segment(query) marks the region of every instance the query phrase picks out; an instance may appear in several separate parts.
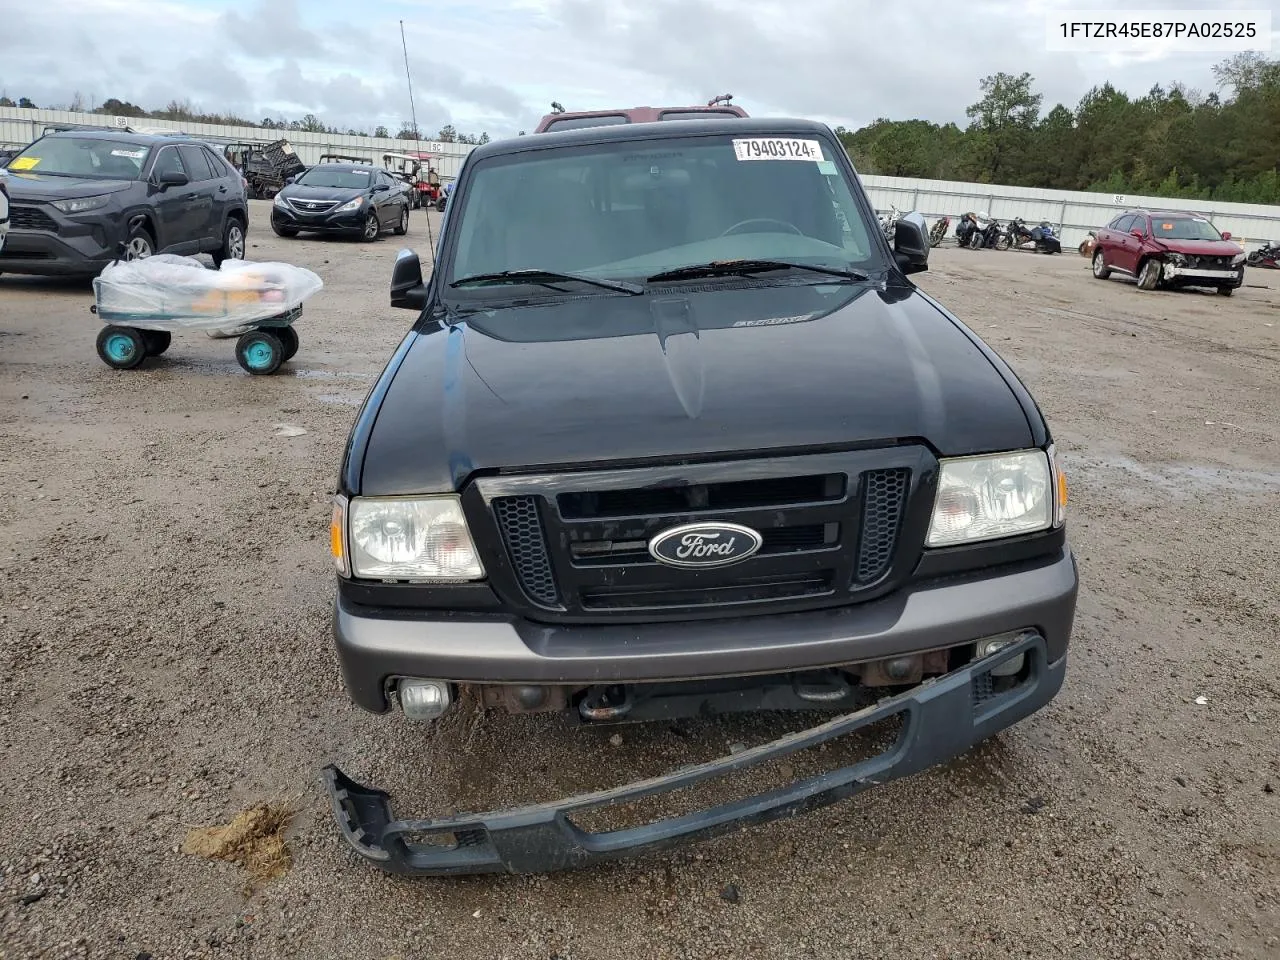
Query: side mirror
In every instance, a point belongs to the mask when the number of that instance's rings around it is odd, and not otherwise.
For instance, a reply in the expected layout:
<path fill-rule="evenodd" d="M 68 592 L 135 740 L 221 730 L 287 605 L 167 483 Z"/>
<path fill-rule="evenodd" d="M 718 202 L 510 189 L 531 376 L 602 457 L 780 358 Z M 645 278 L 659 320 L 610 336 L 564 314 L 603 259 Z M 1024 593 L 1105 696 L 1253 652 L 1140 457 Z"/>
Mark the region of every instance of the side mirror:
<path fill-rule="evenodd" d="M 1223 240 L 1229 240 L 1232 238 L 1232 234 L 1228 231 L 1224 231 L 1221 235 Z"/>
<path fill-rule="evenodd" d="M 420 311 L 426 306 L 427 292 L 423 279 L 419 257 L 411 249 L 401 249 L 398 253 L 393 269 L 391 284 L 390 306 Z"/>
<path fill-rule="evenodd" d="M 1141 229 L 1135 228 L 1130 230 L 1130 235 L 1135 238 L 1140 240 L 1146 238 L 1144 233 Z"/>
<path fill-rule="evenodd" d="M 167 170 L 159 175 L 157 181 L 160 187 L 178 186 L 182 186 L 186 185 L 190 182 L 187 174 L 181 171 L 173 170 Z"/>
<path fill-rule="evenodd" d="M 297 175 L 291 175 L 286 177 L 284 182 L 286 185 L 294 183 L 297 179 Z"/>
<path fill-rule="evenodd" d="M 900 270 L 905 274 L 928 271 L 928 259 L 931 248 L 927 228 L 923 216 L 917 212 L 911 212 L 902 216 L 895 225 L 894 248 L 895 259 Z"/>
<path fill-rule="evenodd" d="M 390 188 L 385 184 L 379 183 L 372 186 L 372 191 L 375 193 L 386 192 Z"/>

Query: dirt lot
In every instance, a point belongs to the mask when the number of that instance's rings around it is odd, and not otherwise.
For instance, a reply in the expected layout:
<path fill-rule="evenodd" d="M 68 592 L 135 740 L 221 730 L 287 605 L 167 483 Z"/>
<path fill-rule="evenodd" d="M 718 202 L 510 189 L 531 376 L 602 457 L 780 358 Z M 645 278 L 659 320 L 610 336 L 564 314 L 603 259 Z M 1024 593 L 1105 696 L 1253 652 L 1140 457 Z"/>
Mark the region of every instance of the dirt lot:
<path fill-rule="evenodd" d="M 278 241 L 266 226 L 266 205 L 255 203 L 251 257 L 291 259 L 317 270 L 328 287 L 308 305 L 291 372 L 253 379 L 236 367 L 231 342 L 180 335 L 164 359 L 121 374 L 98 361 L 84 285 L 0 277 L 0 878 L 0 957 L 516 958 L 837 957 L 1273 958 L 1280 954 L 1280 514 L 1280 275 L 1252 271 L 1236 297 L 1140 292 L 1124 281 L 1095 282 L 1083 258 L 939 249 L 922 281 L 1014 364 L 1040 400 L 1066 453 L 1072 488 L 1070 527 L 1084 577 L 1068 682 L 1051 707 L 952 765 L 872 792 L 799 821 L 770 826 L 656 860 L 549 877 L 410 881 L 385 877 L 342 847 L 317 781 L 327 761 L 395 794 L 398 812 L 417 816 L 545 797 L 622 782 L 778 733 L 772 718 L 637 729 L 571 731 L 552 719 L 455 716 L 437 730 L 362 714 L 346 701 L 327 632 L 333 584 L 326 555 L 327 496 L 356 406 L 413 317 L 385 306 L 396 242 Z M 225 825 L 240 818 L 264 880 L 207 853 L 226 838 L 190 829 Z M 263 802 L 296 806 L 279 851 Z M 425 251 L 424 217 L 416 213 L 409 240 Z"/>

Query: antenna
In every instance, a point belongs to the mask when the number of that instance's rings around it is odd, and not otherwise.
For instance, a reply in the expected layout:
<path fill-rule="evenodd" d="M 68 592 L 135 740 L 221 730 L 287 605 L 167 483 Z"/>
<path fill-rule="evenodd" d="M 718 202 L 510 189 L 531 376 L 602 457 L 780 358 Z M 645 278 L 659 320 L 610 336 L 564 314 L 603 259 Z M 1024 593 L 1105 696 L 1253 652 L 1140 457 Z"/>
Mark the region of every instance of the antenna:
<path fill-rule="evenodd" d="M 416 120 L 416 109 L 414 103 L 408 57 L 407 56 L 407 45 L 405 40 L 403 20 L 400 20 L 400 25 L 406 72 L 411 109 L 411 120 L 416 142 L 421 142 L 421 137 Z"/>

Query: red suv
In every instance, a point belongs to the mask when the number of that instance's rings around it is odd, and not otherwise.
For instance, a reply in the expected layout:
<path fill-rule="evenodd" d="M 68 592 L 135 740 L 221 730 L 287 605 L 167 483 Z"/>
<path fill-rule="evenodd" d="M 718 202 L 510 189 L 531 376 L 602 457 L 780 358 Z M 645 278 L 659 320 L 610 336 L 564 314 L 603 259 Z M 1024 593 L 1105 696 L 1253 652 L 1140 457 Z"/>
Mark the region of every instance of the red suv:
<path fill-rule="evenodd" d="M 559 111 L 543 116 L 534 132 L 539 133 L 605 125 L 713 118 L 730 116 L 744 118 L 749 116 L 744 109 L 730 103 L 731 95 L 722 95 L 703 105 L 655 108 L 646 106 L 620 109 L 574 112 Z"/>
<path fill-rule="evenodd" d="M 1104 281 L 1114 271 L 1135 278 L 1140 289 L 1149 290 L 1165 287 L 1202 286 L 1215 288 L 1220 295 L 1229 296 L 1243 281 L 1245 253 L 1242 247 L 1230 241 L 1231 233 L 1221 233 L 1204 217 L 1189 212 L 1127 211 L 1098 232 L 1092 262 L 1093 276 Z"/>

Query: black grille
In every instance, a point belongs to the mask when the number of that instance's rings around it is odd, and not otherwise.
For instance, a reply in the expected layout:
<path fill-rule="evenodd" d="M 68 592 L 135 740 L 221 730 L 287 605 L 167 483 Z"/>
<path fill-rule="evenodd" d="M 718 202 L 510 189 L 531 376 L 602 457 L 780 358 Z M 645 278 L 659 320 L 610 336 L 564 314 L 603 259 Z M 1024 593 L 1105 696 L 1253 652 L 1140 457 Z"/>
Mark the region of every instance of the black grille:
<path fill-rule="evenodd" d="M 15 205 L 11 208 L 10 217 L 10 223 L 11 229 L 20 230 L 32 230 L 52 232 L 57 232 L 57 224 L 49 215 L 37 207 L 22 205 Z"/>
<path fill-rule="evenodd" d="M 538 506 L 538 498 L 531 496 L 500 497 L 493 503 L 511 559 L 522 587 L 532 600 L 544 606 L 558 605 L 559 597 L 549 557 Z"/>
<path fill-rule="evenodd" d="M 862 519 L 855 582 L 864 585 L 874 583 L 887 571 L 891 563 L 903 515 L 910 475 L 906 468 L 865 472 L 862 476 Z"/>
<path fill-rule="evenodd" d="M 509 601 L 535 619 L 597 622 L 611 618 L 671 620 L 731 615 L 736 612 L 786 612 L 839 605 L 882 594 L 896 585 L 895 572 L 910 570 L 921 548 L 898 549 L 908 525 L 913 480 L 932 459 L 921 448 L 903 447 L 766 460 L 524 477 L 498 477 L 476 481 L 488 503 L 510 563 L 495 565 L 494 587 Z M 660 532 L 682 524 L 717 521 L 742 524 L 758 532 L 763 542 L 755 555 L 725 567 L 679 568 L 662 563 L 649 553 L 648 544 Z"/>
<path fill-rule="evenodd" d="M 1233 258 L 1230 256 L 1215 256 L 1206 255 L 1202 256 L 1187 256 L 1187 266 L 1194 269 L 1225 269 L 1230 267 Z"/>

